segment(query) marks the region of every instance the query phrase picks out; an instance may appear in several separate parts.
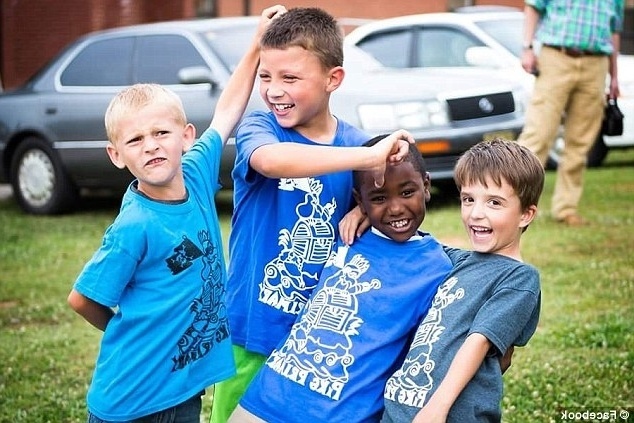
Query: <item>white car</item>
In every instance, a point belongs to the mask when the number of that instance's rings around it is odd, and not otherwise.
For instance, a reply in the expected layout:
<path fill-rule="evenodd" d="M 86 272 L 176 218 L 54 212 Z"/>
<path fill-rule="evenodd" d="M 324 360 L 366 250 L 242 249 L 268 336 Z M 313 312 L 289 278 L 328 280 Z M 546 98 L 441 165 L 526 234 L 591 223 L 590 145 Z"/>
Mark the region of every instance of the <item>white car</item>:
<path fill-rule="evenodd" d="M 507 76 L 522 82 L 528 92 L 532 92 L 534 77 L 523 70 L 520 61 L 522 47 L 523 13 L 516 8 L 475 6 L 464 8 L 459 12 L 420 14 L 379 20 L 359 26 L 347 35 L 346 42 L 356 45 L 372 55 L 385 66 L 398 68 L 453 67 L 485 67 L 498 69 Z M 621 96 L 618 100 L 619 107 L 625 115 L 623 136 L 599 136 L 588 156 L 588 166 L 600 166 L 611 148 L 634 147 L 634 56 L 619 55 L 618 66 Z M 564 140 L 559 137 L 549 156 L 549 166 L 556 166 Z"/>

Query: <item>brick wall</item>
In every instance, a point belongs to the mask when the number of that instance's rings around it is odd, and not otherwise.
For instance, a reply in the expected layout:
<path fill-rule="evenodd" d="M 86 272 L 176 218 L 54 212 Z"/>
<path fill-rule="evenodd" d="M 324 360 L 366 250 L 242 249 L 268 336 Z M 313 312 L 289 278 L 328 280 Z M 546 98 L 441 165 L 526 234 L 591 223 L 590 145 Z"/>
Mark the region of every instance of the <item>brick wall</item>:
<path fill-rule="evenodd" d="M 194 0 L 163 0 L 159 2 L 152 0 L 66 0 L 62 1 L 52 0 L 0 0 L 0 79 L 5 90 L 16 87 L 23 83 L 67 44 L 86 33 L 107 28 L 137 23 L 194 17 L 196 13 Z"/>

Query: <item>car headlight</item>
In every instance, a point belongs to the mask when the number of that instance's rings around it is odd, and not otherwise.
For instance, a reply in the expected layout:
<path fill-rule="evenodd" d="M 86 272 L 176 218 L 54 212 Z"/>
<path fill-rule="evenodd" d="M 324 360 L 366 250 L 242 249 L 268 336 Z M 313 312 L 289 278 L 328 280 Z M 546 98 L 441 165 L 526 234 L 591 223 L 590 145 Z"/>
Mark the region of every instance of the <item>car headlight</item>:
<path fill-rule="evenodd" d="M 440 126 L 448 124 L 448 114 L 444 105 L 440 101 L 435 100 L 426 102 L 410 102 L 375 104 L 366 104 L 358 106 L 358 111 L 361 125 L 363 129 L 370 132 L 393 131 L 397 129 L 405 129 L 410 130 L 424 128 L 434 126 Z"/>

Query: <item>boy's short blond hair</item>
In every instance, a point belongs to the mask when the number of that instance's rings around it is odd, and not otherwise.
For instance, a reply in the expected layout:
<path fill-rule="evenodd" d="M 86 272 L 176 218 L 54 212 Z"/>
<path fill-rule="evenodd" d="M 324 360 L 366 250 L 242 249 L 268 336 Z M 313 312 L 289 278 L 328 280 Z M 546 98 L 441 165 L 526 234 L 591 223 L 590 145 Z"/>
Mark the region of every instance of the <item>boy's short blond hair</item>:
<path fill-rule="evenodd" d="M 290 10 L 274 19 L 266 30 L 261 39 L 260 44 L 262 49 L 285 49 L 296 46 L 301 47 L 315 55 L 326 70 L 343 65 L 343 31 L 334 18 L 322 9 L 313 7 L 297 7 Z"/>
<path fill-rule="evenodd" d="M 111 101 L 106 111 L 104 120 L 107 135 L 110 142 L 114 144 L 117 139 L 118 124 L 124 116 L 128 116 L 131 112 L 135 112 L 151 103 L 159 103 L 163 104 L 172 111 L 173 117 L 177 123 L 187 125 L 186 115 L 180 97 L 172 91 L 158 84 L 146 84 L 135 84 L 119 92 Z"/>
<path fill-rule="evenodd" d="M 480 183 L 485 186 L 488 178 L 501 187 L 502 179 L 511 186 L 519 197 L 522 210 L 526 210 L 530 206 L 537 205 L 544 186 L 544 168 L 536 155 L 527 148 L 518 144 L 517 142 L 497 138 L 490 141 L 485 141 L 475 145 L 461 156 L 454 169 L 454 179 L 459 190 L 465 184 Z"/>

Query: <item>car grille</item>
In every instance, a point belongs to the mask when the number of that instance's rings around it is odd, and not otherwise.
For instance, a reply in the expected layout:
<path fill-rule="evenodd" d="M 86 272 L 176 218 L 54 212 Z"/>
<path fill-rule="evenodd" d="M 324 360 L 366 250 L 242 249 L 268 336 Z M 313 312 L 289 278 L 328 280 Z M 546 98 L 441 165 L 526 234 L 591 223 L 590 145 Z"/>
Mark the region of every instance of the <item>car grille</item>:
<path fill-rule="evenodd" d="M 447 100 L 451 120 L 458 121 L 487 117 L 510 113 L 514 112 L 515 108 L 514 99 L 511 92 L 500 93 L 452 99 Z"/>

